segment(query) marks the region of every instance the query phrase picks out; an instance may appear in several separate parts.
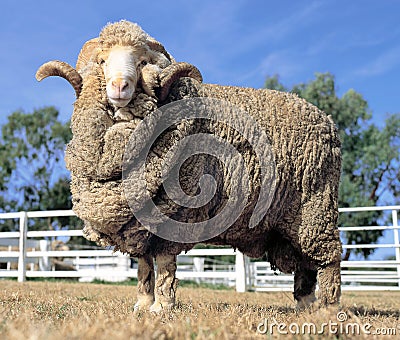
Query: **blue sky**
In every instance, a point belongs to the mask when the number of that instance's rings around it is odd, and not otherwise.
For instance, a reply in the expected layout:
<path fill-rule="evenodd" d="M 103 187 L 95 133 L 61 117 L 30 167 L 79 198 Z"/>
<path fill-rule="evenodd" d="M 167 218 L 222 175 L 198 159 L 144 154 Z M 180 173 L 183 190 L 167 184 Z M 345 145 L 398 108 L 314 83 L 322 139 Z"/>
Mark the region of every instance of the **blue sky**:
<path fill-rule="evenodd" d="M 185 61 L 195 64 L 201 71 L 206 82 L 262 88 L 266 75 L 279 74 L 283 83 L 289 86 L 312 79 L 315 72 L 330 72 L 335 74 L 339 95 L 352 88 L 361 93 L 369 103 L 375 121 L 379 122 L 388 113 L 399 112 L 400 38 L 400 1 L 381 0 L 327 1 L 232 1 L 159 1 L 153 0 L 151 6 L 145 1 L 97 1 L 4 0 L 2 4 L 2 17 L 0 21 L 0 38 L 2 49 L 0 56 L 0 91 L 2 99 L 0 103 L 0 124 L 4 123 L 8 115 L 19 108 L 27 112 L 46 105 L 55 105 L 60 111 L 62 120 L 67 121 L 71 115 L 74 98 L 74 91 L 65 80 L 52 78 L 37 84 L 34 76 L 36 69 L 45 61 L 59 59 L 74 65 L 80 49 L 85 41 L 96 36 L 106 23 L 126 19 L 138 23 L 146 31 L 164 44 L 168 51 L 179 61 Z"/>

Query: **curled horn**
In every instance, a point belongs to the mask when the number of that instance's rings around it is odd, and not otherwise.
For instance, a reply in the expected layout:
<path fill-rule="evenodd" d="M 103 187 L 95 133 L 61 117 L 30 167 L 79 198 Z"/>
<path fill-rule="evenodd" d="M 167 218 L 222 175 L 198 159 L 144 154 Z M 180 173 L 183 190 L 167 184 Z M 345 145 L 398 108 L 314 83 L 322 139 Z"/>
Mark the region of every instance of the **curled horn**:
<path fill-rule="evenodd" d="M 178 79 L 182 77 L 189 77 L 195 79 L 200 82 L 202 82 L 202 76 L 199 70 L 195 66 L 185 62 L 177 62 L 179 63 L 174 63 L 163 69 L 159 76 L 160 78 L 160 89 L 159 98 L 161 101 L 165 100 L 170 90 L 171 85 Z"/>
<path fill-rule="evenodd" d="M 73 67 L 67 63 L 60 61 L 56 60 L 52 61 L 46 63 L 39 67 L 36 73 L 36 80 L 40 81 L 50 76 L 58 76 L 63 78 L 67 80 L 73 87 L 75 91 L 76 97 L 78 98 L 82 88 L 82 78 L 80 74 Z"/>

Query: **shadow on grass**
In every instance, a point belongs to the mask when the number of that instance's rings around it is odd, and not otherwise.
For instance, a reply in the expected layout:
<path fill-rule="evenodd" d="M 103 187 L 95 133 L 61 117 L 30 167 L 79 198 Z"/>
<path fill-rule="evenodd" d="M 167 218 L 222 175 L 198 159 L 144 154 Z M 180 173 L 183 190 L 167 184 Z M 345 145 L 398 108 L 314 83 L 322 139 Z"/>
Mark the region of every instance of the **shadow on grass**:
<path fill-rule="evenodd" d="M 400 318 L 400 310 L 388 309 L 377 309 L 373 307 L 367 308 L 363 306 L 358 306 L 356 307 L 352 307 L 348 308 L 348 310 L 357 316 L 362 317 L 371 317 L 369 316 L 378 317 L 391 317 Z"/>

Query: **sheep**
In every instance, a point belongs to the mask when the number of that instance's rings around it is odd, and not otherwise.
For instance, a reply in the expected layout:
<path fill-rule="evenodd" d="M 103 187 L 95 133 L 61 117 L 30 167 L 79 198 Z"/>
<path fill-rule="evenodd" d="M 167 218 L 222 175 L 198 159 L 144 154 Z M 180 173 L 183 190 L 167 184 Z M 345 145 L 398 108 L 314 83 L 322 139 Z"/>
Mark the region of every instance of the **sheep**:
<path fill-rule="evenodd" d="M 147 78 L 147 85 L 133 82 L 129 95 L 123 93 L 124 82 L 117 83 L 117 99 L 114 90 L 108 91 L 103 59 L 91 56 L 87 57 L 83 47 L 78 70 L 85 68 L 84 76 L 70 66 L 66 68 L 61 62 L 51 67 L 45 65 L 38 70 L 38 79 L 53 75 L 65 77 L 73 86 L 77 95 L 71 122 L 73 139 L 67 146 L 65 158 L 70 173 L 74 212 L 85 221 L 84 233 L 87 238 L 104 246 L 109 245 L 138 259 L 138 295 L 134 310 L 147 309 L 157 311 L 174 307 L 177 284 L 176 273 L 176 256 L 183 251 L 188 251 L 200 242 L 218 245 L 229 245 L 251 257 L 260 257 L 266 254 L 272 266 L 286 273 L 294 273 L 294 296 L 299 308 L 306 308 L 315 302 L 315 282 L 319 282 L 319 304 L 323 306 L 339 303 L 340 294 L 340 275 L 341 243 L 336 225 L 338 214 L 337 199 L 341 165 L 340 143 L 336 127 L 332 119 L 313 105 L 291 93 L 202 83 L 201 73 L 192 65 L 171 59 Z M 214 228 L 222 231 L 207 239 L 196 229 L 187 229 L 186 234 L 167 228 L 160 237 L 160 222 L 150 209 L 147 223 L 142 223 L 138 217 L 150 201 L 161 208 L 164 216 L 190 224 L 218 216 L 230 195 L 236 196 L 235 185 L 245 177 L 248 181 L 244 205 L 236 218 L 225 226 L 223 220 Z M 200 153 L 186 160 L 182 148 L 176 147 L 180 142 L 193 135 L 208 135 L 231 144 L 240 152 L 247 175 L 238 174 L 233 162 L 222 169 L 218 159 Z M 176 164 L 183 165 L 179 167 L 180 184 L 188 196 L 194 197 L 199 194 L 199 184 L 204 173 L 215 178 L 214 196 L 196 210 L 174 202 L 168 195 L 164 180 L 176 170 Z M 228 121 L 208 119 L 207 112 L 199 118 L 184 119 L 171 125 L 159 135 L 158 125 L 168 106 L 182 102 L 188 107 L 207 111 L 207 104 L 221 109 Z M 122 37 L 136 28 L 124 21 L 106 26 L 100 34 L 98 42 L 112 49 L 120 45 Z M 247 139 L 255 138 L 263 141 L 270 168 L 263 172 L 263 158 Z M 266 184 L 272 188 L 264 207 L 259 208 L 258 201 Z M 145 153 L 146 161 L 133 171 L 129 158 L 138 158 L 141 153 Z M 131 63 L 132 68 L 139 67 L 130 59 L 121 55 L 133 49 L 118 49 L 120 61 Z M 230 118 L 239 119 L 242 112 L 246 115 L 241 127 L 229 124 Z M 114 113 L 122 109 L 129 113 L 126 118 L 116 119 Z M 145 143 L 151 141 L 155 133 L 158 137 L 148 150 Z M 138 51 L 134 42 L 122 43 Z M 210 185 L 203 185 L 200 191 L 209 192 Z M 141 60 L 145 46 L 134 60 Z M 154 271 L 154 258 L 157 264 L 157 277 Z M 105 35 L 107 31 L 115 33 L 112 37 Z M 196 99 L 203 104 L 196 107 Z M 232 107 L 239 108 L 239 116 Z"/>

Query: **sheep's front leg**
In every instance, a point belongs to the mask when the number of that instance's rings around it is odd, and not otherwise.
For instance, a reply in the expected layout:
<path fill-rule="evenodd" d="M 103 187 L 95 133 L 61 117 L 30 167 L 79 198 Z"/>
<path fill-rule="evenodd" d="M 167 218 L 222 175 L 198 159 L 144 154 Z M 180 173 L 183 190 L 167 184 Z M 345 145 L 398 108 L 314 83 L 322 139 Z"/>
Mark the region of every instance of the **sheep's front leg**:
<path fill-rule="evenodd" d="M 155 286 L 155 300 L 154 304 L 150 307 L 150 311 L 155 312 L 159 312 L 162 310 L 166 310 L 170 309 L 174 306 L 175 302 L 175 295 L 177 287 L 178 280 L 175 276 L 177 266 L 176 263 L 176 255 L 156 255 L 157 271 L 157 276 Z"/>
<path fill-rule="evenodd" d="M 340 261 L 337 261 L 326 266 L 320 267 L 318 270 L 319 298 L 321 306 L 326 306 L 339 303 L 341 292 L 341 282 Z"/>
<path fill-rule="evenodd" d="M 134 310 L 137 311 L 140 309 L 144 310 L 145 308 L 147 311 L 154 302 L 154 293 L 155 277 L 154 268 L 153 257 L 149 255 L 145 255 L 138 258 L 138 274 L 137 297 L 137 301 L 134 307 Z"/>

